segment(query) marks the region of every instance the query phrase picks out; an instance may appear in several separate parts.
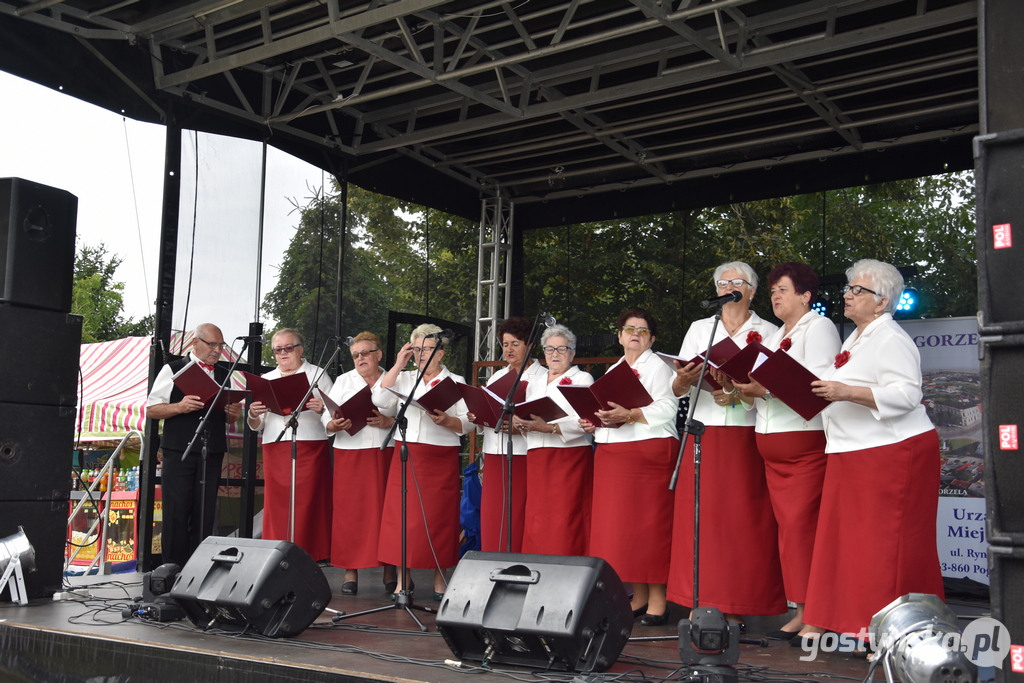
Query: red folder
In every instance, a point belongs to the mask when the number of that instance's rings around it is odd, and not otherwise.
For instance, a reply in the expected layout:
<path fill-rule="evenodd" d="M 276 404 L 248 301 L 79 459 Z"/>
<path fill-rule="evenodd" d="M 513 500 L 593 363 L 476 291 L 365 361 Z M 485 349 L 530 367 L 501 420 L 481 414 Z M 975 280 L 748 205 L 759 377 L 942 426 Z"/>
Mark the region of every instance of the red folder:
<path fill-rule="evenodd" d="M 503 377 L 485 387 L 499 402 L 502 407 L 508 393 L 518 374 L 518 369 L 510 369 Z M 523 379 L 517 386 L 513 399 L 514 403 L 522 402 L 525 398 L 528 381 Z"/>
<path fill-rule="evenodd" d="M 750 371 L 750 376 L 771 392 L 772 395 L 782 401 L 804 419 L 808 421 L 829 405 L 828 401 L 812 392 L 811 383 L 819 379 L 787 353 L 780 351 L 773 354 L 756 367 Z"/>
<path fill-rule="evenodd" d="M 270 380 L 244 371 L 247 387 L 252 393 L 253 401 L 263 403 L 271 413 L 283 416 L 290 415 L 299 405 L 309 388 L 309 381 L 305 371 L 295 374 Z"/>
<path fill-rule="evenodd" d="M 651 404 L 653 400 L 636 375 L 626 362 L 620 362 L 591 385 L 583 387 L 576 387 L 569 385 L 558 387 L 580 417 L 589 421 L 597 427 L 619 428 L 620 424 L 610 425 L 603 425 L 594 414 L 596 410 L 610 410 L 608 402 L 612 401 L 627 409 L 641 408 Z"/>
<path fill-rule="evenodd" d="M 535 415 L 540 418 L 549 423 L 564 417 L 568 414 L 553 400 L 549 396 L 544 396 L 537 399 L 516 404 L 515 409 L 515 415 L 523 419 L 532 419 L 530 415 Z"/>
<path fill-rule="evenodd" d="M 429 413 L 435 410 L 447 411 L 453 405 L 463 397 L 457 385 L 450 377 L 446 377 L 417 399 L 411 399 L 411 403 Z M 391 388 L 387 389 L 405 400 L 410 400 L 409 397 Z"/>
<path fill-rule="evenodd" d="M 354 435 L 364 428 L 376 407 L 373 403 L 371 387 L 366 385 L 340 405 L 334 402 L 330 397 L 319 392 L 326 407 L 333 419 L 347 418 L 352 422 L 352 426 L 346 431 L 350 435 Z"/>
<path fill-rule="evenodd" d="M 490 393 L 483 388 L 460 383 L 457 385 L 462 397 L 466 402 L 469 413 L 473 414 L 475 424 L 485 427 L 495 427 L 503 407 L 503 403 L 499 403 Z"/>
<path fill-rule="evenodd" d="M 193 361 L 173 375 L 172 380 L 176 387 L 186 395 L 197 396 L 205 404 L 212 400 L 217 393 L 220 385 L 204 371 L 198 364 Z M 245 390 L 225 389 L 221 394 L 216 405 L 216 409 L 223 410 L 227 405 L 245 400 L 250 392 Z"/>
<path fill-rule="evenodd" d="M 740 348 L 729 336 L 711 347 L 709 366 L 717 368 L 739 353 Z M 674 372 L 675 368 L 674 361 L 678 361 L 683 366 L 693 363 L 700 365 L 703 361 L 705 355 L 702 353 L 690 359 L 659 352 L 656 354 L 670 365 Z M 721 389 L 721 385 L 708 373 L 706 373 L 701 388 L 709 392 Z"/>
<path fill-rule="evenodd" d="M 750 382 L 749 373 L 760 353 L 770 357 L 774 353 L 758 342 L 751 342 L 726 361 L 718 366 L 718 370 L 736 381 L 745 384 Z"/>

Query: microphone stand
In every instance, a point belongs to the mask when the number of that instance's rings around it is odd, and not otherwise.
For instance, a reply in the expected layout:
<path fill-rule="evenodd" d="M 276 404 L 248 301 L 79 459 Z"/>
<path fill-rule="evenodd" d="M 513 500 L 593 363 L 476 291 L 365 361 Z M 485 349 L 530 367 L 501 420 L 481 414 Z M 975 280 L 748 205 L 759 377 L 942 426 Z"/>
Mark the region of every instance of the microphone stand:
<path fill-rule="evenodd" d="M 291 463 L 289 501 L 289 520 L 288 541 L 294 543 L 295 501 L 297 450 L 297 434 L 299 414 L 303 411 L 306 404 L 310 398 L 314 389 L 325 372 L 326 367 L 333 363 L 340 352 L 340 344 L 338 344 L 332 356 L 326 366 L 321 364 L 319 371 L 314 377 L 306 393 L 296 408 L 292 410 L 283 428 L 273 443 L 278 443 L 283 437 L 286 431 L 291 427 Z M 323 356 L 323 352 L 321 352 L 321 361 Z"/>
<path fill-rule="evenodd" d="M 713 325 L 704 356 L 699 377 L 695 385 L 696 389 L 692 396 L 674 471 L 668 490 L 675 490 L 683 455 L 689 435 L 693 435 L 694 441 L 693 455 L 694 463 L 694 496 L 693 535 L 694 539 L 693 558 L 693 610 L 698 607 L 700 535 L 700 479 L 702 450 L 701 445 L 701 438 L 705 430 L 705 425 L 693 418 L 703 382 L 706 375 L 711 349 L 714 344 L 715 334 L 722 315 L 722 307 L 718 306 L 715 311 Z"/>
<path fill-rule="evenodd" d="M 514 398 L 540 334 L 538 320 L 541 316 L 534 317 L 533 324 L 522 360 L 518 369 L 517 376 L 506 397 L 501 414 L 494 430 L 496 434 L 500 433 L 503 424 L 508 418 L 508 428 L 506 442 L 506 453 L 507 481 L 506 494 L 507 534 L 506 545 L 507 552 L 512 553 L 513 515 L 514 508 L 513 499 L 513 470 L 514 448 L 511 421 L 515 409 Z"/>
<path fill-rule="evenodd" d="M 394 604 L 349 614 L 338 615 L 331 618 L 336 623 L 345 619 L 393 609 L 404 609 L 418 626 L 422 633 L 428 630 L 412 611 L 414 609 L 429 613 L 436 613 L 436 610 L 414 604 L 412 592 L 409 588 L 409 580 L 407 564 L 407 472 L 409 456 L 406 431 L 407 427 L 406 412 L 413 399 L 416 389 L 421 383 L 426 370 L 431 364 L 442 342 L 442 337 L 428 337 L 436 339 L 436 343 L 428 360 L 418 374 L 406 401 L 402 403 L 392 425 L 382 443 L 381 450 L 386 450 L 397 429 L 401 434 L 401 446 L 400 450 L 401 466 L 401 564 L 399 577 L 403 586 L 402 590 L 396 593 Z"/>
<path fill-rule="evenodd" d="M 202 434 L 200 487 L 201 493 L 200 516 L 200 537 L 205 539 L 206 519 L 207 513 L 206 506 L 208 482 L 207 477 L 208 443 L 209 433 L 207 425 L 212 412 L 217 404 L 232 376 L 234 371 L 249 343 L 249 339 L 243 339 L 243 346 L 235 357 L 223 381 L 219 382 L 218 391 L 210 402 L 191 440 L 182 455 L 182 463 L 192 450 L 197 439 Z"/>

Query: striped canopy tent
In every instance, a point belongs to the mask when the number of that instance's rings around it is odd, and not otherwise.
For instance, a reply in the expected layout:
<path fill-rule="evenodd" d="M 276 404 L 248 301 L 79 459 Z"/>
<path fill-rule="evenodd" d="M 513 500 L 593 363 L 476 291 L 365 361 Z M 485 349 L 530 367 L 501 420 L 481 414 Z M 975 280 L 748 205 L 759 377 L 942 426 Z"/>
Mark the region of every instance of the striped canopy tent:
<path fill-rule="evenodd" d="M 145 431 L 149 365 L 151 337 L 130 337 L 111 341 L 81 345 L 79 386 L 78 391 L 80 406 L 76 431 L 78 441 L 87 442 L 119 440 L 131 429 Z M 169 352 L 174 353 L 191 348 L 192 334 L 176 332 L 172 337 Z M 237 388 L 245 388 L 240 376 L 237 372 L 232 384 Z M 235 352 L 229 349 L 224 353 L 231 358 L 235 357 Z"/>

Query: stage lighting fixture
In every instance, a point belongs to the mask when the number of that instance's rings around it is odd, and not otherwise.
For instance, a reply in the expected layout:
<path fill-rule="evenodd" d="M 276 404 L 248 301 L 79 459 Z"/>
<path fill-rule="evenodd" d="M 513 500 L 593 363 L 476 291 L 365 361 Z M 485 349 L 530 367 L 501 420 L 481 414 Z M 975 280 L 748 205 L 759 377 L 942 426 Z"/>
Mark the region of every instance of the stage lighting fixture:
<path fill-rule="evenodd" d="M 815 302 L 811 305 L 811 310 L 826 318 L 831 318 L 834 309 L 833 305 L 825 295 L 819 293 Z"/>
<path fill-rule="evenodd" d="M 956 626 L 957 616 L 936 595 L 912 593 L 898 598 L 874 615 L 869 626 L 869 632 L 875 651 L 868 677 L 872 676 L 877 663 L 882 662 L 887 682 L 893 683 L 894 676 L 904 683 L 971 683 L 977 680 L 977 668 L 960 649 L 947 647 L 947 640 L 960 632 Z"/>
<path fill-rule="evenodd" d="M 9 587 L 10 591 L 11 601 L 25 606 L 28 602 L 24 575 L 35 570 L 35 550 L 25 534 L 23 528 L 19 525 L 17 533 L 0 540 L 0 595 L 5 587 Z"/>
<path fill-rule="evenodd" d="M 918 301 L 918 295 L 915 289 L 911 288 L 908 288 L 903 291 L 896 308 L 896 313 L 912 313 L 916 308 Z"/>
<path fill-rule="evenodd" d="M 727 621 L 721 611 L 713 607 L 699 607 L 692 611 L 690 620 L 681 620 L 678 625 L 679 634 L 678 645 L 681 661 L 691 667 L 681 678 L 704 683 L 726 683 L 737 680 L 737 674 L 731 665 L 738 663 L 739 657 L 740 631 L 737 623 Z"/>

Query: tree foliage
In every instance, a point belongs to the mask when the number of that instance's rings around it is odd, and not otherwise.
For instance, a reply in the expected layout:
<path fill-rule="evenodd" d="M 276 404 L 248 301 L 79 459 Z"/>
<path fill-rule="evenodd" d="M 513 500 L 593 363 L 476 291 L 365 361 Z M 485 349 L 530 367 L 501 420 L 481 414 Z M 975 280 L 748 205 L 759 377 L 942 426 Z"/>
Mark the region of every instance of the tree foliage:
<path fill-rule="evenodd" d="M 116 270 L 124 260 L 121 256 L 109 254 L 104 242 L 95 247 L 82 245 L 76 254 L 73 278 L 72 313 L 83 316 L 82 343 L 90 343 L 113 340 L 128 336 L 143 336 L 151 334 L 154 326 L 153 316 L 149 316 L 137 321 L 130 317 L 124 317 L 123 300 L 124 283 L 115 280 Z"/>
<path fill-rule="evenodd" d="M 716 293 L 711 282 L 716 265 L 737 259 L 750 263 L 763 281 L 752 305 L 762 316 L 772 319 L 765 280 L 772 267 L 787 260 L 810 263 L 820 275 L 836 275 L 836 285 L 822 289 L 837 301 L 842 272 L 858 258 L 876 258 L 901 266 L 917 266 L 917 274 L 908 280 L 920 293 L 919 317 L 973 316 L 976 306 L 976 262 L 974 249 L 973 178 L 967 172 L 621 220 L 569 225 L 524 234 L 525 312 L 549 310 L 581 338 L 580 355 L 618 354 L 612 330 L 617 314 L 630 305 L 648 308 L 659 321 L 658 349 L 677 350 L 690 321 L 708 315 L 697 302 Z M 429 315 L 471 326 L 475 310 L 478 224 L 350 186 L 345 258 L 342 335 L 368 329 L 383 334 L 388 310 Z M 318 350 L 333 332 L 341 206 L 337 187 L 301 208 L 296 234 L 282 264 L 278 286 L 266 296 L 263 309 L 281 325 L 293 326 L 317 338 Z"/>

